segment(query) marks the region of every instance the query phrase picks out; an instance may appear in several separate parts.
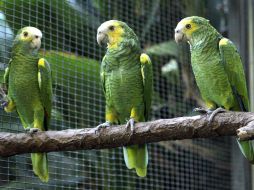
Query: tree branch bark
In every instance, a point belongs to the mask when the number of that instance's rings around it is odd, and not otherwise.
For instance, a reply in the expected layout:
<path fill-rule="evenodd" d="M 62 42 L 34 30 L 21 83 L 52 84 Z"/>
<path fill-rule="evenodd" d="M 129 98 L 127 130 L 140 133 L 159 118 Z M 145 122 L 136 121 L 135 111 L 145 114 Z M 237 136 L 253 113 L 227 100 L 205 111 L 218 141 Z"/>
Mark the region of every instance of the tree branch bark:
<path fill-rule="evenodd" d="M 112 148 L 135 144 L 139 144 L 171 140 L 175 140 L 199 138 L 206 138 L 222 136 L 233 136 L 237 135 L 242 140 L 254 139 L 254 113 L 246 112 L 224 112 L 216 115 L 212 122 L 209 125 L 209 116 L 205 115 L 189 117 L 182 117 L 170 119 L 162 119 L 154 121 L 135 124 L 135 129 L 133 133 L 123 125 L 106 128 L 95 133 L 95 128 L 77 129 L 71 129 L 60 131 L 37 132 L 33 134 L 25 133 L 12 133 L 0 132 L 0 156 L 5 156 L 3 157 L 19 154 L 35 152 L 69 151 L 89 149 L 97 149 Z"/>

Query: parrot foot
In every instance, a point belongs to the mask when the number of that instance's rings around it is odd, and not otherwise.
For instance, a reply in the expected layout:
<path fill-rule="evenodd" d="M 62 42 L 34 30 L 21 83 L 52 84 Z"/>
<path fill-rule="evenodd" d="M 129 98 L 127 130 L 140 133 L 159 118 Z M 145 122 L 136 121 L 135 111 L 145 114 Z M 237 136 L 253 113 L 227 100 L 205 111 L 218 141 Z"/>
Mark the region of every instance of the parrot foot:
<path fill-rule="evenodd" d="M 126 128 L 129 128 L 129 126 L 131 131 L 133 134 L 134 128 L 135 121 L 134 118 L 130 118 L 127 123 L 126 126 Z"/>
<path fill-rule="evenodd" d="M 38 128 L 26 128 L 25 131 L 29 134 L 31 135 L 36 133 L 41 130 Z"/>
<path fill-rule="evenodd" d="M 106 128 L 111 126 L 111 122 L 107 121 L 103 123 L 98 125 L 95 129 L 95 133 L 98 133 L 102 128 Z"/>
<path fill-rule="evenodd" d="M 213 119 L 218 113 L 225 112 L 226 110 L 221 107 L 218 108 L 214 110 L 207 109 L 203 108 L 197 108 L 193 109 L 193 111 L 198 112 L 202 114 L 205 114 L 210 115 L 209 118 L 209 124 L 211 123 Z"/>
<path fill-rule="evenodd" d="M 211 123 L 215 116 L 219 113 L 226 112 L 226 110 L 221 107 L 220 107 L 216 109 L 210 113 L 209 121 L 209 125 Z"/>
<path fill-rule="evenodd" d="M 0 94 L 4 99 L 7 95 L 7 89 L 6 84 L 1 84 L 0 89 Z"/>
<path fill-rule="evenodd" d="M 211 114 L 213 111 L 212 110 L 200 107 L 196 108 L 194 108 L 193 111 L 196 112 L 197 112 L 201 114 Z"/>
<path fill-rule="evenodd" d="M 6 93 L 6 91 L 1 85 L 0 89 L 0 93 L 1 97 L 0 102 L 2 108 L 4 109 L 8 104 L 8 99 Z"/>

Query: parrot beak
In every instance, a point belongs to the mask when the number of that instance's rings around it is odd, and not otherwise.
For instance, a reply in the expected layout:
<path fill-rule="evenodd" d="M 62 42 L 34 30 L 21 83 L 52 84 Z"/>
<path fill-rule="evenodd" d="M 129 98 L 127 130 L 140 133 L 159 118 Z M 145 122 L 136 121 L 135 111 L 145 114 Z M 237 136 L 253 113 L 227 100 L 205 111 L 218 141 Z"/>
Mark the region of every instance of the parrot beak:
<path fill-rule="evenodd" d="M 103 46 L 107 45 L 108 41 L 108 35 L 103 32 L 99 31 L 98 30 L 97 37 L 97 44 L 98 42 L 99 46 Z"/>
<path fill-rule="evenodd" d="M 38 49 L 36 50 L 40 49 L 41 45 L 41 39 L 37 37 L 38 38 L 32 37 L 31 36 L 30 47 L 33 49 Z"/>
<path fill-rule="evenodd" d="M 181 31 L 182 30 L 178 30 L 176 27 L 175 31 L 175 35 L 174 35 L 176 43 L 179 43 L 185 40 L 185 36 L 184 35 Z"/>
<path fill-rule="evenodd" d="M 188 40 L 187 37 L 184 32 L 185 25 L 180 21 L 177 25 L 175 29 L 175 35 L 174 35 L 176 43 L 184 42 Z"/>

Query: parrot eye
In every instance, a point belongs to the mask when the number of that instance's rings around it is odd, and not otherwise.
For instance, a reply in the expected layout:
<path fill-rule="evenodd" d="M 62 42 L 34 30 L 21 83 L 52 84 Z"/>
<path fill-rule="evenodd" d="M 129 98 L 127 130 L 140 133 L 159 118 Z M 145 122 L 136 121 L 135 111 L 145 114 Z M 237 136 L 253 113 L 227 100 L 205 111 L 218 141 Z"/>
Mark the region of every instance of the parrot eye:
<path fill-rule="evenodd" d="M 38 39 L 40 37 L 37 35 L 35 35 L 35 38 Z"/>
<path fill-rule="evenodd" d="M 24 32 L 23 34 L 25 38 L 26 37 L 28 36 L 28 32 Z"/>
<path fill-rule="evenodd" d="M 109 29 L 109 30 L 114 31 L 114 26 L 110 26 Z"/>
<path fill-rule="evenodd" d="M 191 27 L 191 25 L 190 24 L 186 24 L 185 28 L 186 26 L 186 29 L 190 29 Z"/>

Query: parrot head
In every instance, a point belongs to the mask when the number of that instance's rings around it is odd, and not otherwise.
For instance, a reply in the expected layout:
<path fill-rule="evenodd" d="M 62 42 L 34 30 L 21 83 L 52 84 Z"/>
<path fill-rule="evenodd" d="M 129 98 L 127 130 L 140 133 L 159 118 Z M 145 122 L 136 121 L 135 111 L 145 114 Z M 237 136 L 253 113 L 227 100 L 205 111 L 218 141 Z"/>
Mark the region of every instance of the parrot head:
<path fill-rule="evenodd" d="M 14 43 L 15 44 L 21 44 L 25 46 L 27 48 L 34 51 L 35 50 L 39 50 L 39 49 L 41 45 L 42 32 L 38 29 L 34 27 L 28 26 L 29 27 L 25 27 L 19 30 L 15 38 Z"/>
<path fill-rule="evenodd" d="M 105 45 L 107 45 L 107 49 L 108 47 L 109 49 L 118 47 L 118 45 L 126 39 L 130 40 L 131 39 L 135 41 L 137 41 L 138 40 L 136 35 L 132 29 L 125 23 L 117 20 L 110 20 L 101 24 L 97 30 L 97 41 L 100 46 Z"/>
<path fill-rule="evenodd" d="M 187 42 L 185 41 L 189 42 L 194 38 L 195 34 L 200 33 L 198 34 L 203 33 L 205 34 L 205 31 L 211 29 L 209 28 L 214 28 L 209 24 L 209 20 L 206 19 L 201 17 L 195 16 L 190 16 L 192 17 L 187 17 L 181 20 L 177 25 L 175 29 L 175 41 L 178 43 L 183 41 Z"/>

